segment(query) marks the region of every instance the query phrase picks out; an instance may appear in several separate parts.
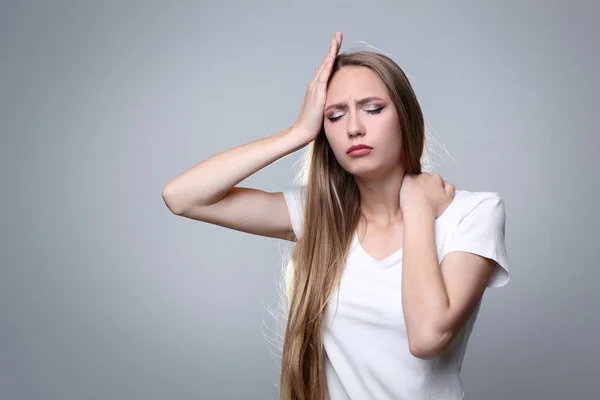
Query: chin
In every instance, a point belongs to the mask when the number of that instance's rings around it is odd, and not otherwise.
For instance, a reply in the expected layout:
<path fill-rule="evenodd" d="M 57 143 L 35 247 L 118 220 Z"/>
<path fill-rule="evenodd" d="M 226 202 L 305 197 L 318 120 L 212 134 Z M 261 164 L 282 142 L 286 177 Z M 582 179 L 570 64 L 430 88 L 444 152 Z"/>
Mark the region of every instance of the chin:
<path fill-rule="evenodd" d="M 366 163 L 362 165 L 353 165 L 344 167 L 345 170 L 352 175 L 358 178 L 373 179 L 378 177 L 382 175 L 384 171 L 382 168 L 376 168 L 371 165 L 367 165 Z"/>
<path fill-rule="evenodd" d="M 358 162 L 352 163 L 352 162 L 342 166 L 347 172 L 351 174 L 355 177 L 365 179 L 371 179 L 373 180 L 383 178 L 393 172 L 399 165 L 393 165 L 377 163 L 370 161 L 372 162 L 362 162 L 368 160 L 355 160 Z"/>

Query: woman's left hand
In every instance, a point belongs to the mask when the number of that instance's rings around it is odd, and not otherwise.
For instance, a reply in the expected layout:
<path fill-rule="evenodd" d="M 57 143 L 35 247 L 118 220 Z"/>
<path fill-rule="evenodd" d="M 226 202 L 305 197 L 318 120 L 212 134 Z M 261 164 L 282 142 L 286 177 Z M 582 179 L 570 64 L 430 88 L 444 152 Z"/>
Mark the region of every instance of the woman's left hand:
<path fill-rule="evenodd" d="M 439 174 L 431 174 L 423 172 L 418 174 L 405 174 L 400 193 L 400 205 L 403 213 L 410 212 L 415 209 L 428 211 L 437 219 L 454 199 L 455 190 L 455 186 L 444 181 Z"/>

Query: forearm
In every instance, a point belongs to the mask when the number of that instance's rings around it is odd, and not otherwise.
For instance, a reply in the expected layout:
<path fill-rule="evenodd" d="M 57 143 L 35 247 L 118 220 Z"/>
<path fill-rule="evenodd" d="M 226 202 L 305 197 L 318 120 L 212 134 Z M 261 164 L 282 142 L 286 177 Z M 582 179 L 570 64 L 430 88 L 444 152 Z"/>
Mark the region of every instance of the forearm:
<path fill-rule="evenodd" d="M 306 145 L 298 137 L 292 129 L 288 128 L 280 132 L 227 150 L 213 156 L 197 164 L 188 170 L 170 180 L 163 190 L 163 196 L 170 209 L 180 212 L 191 205 L 210 205 L 220 200 L 236 185 L 248 177 L 279 159 L 298 150 Z"/>
<path fill-rule="evenodd" d="M 404 215 L 404 223 L 405 227 L 403 249 L 402 302 L 408 334 L 416 341 L 427 342 L 435 341 L 443 329 L 440 324 L 449 307 L 449 298 L 445 287 L 440 268 L 435 240 L 435 219 L 432 213 L 424 209 L 414 209 Z"/>

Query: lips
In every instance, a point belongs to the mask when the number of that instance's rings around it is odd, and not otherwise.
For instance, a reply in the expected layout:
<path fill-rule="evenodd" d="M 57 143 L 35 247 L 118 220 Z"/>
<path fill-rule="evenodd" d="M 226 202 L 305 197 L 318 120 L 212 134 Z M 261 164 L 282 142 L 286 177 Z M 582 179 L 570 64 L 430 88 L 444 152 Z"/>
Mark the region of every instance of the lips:
<path fill-rule="evenodd" d="M 355 150 L 364 149 L 372 149 L 372 147 L 362 144 L 357 145 L 351 146 L 350 149 L 349 147 L 346 153 L 348 154 L 353 151 Z"/>

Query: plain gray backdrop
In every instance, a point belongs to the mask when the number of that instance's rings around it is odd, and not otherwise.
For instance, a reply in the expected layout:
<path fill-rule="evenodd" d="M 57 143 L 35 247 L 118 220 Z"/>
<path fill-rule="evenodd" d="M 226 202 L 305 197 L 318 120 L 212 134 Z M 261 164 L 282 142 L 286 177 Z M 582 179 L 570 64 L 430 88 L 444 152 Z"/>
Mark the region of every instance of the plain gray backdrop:
<path fill-rule="evenodd" d="M 273 2 L 111 1 L 3 1 L 0 7 L 0 99 L 1 159 L 0 392 L 0 399 L 276 399 L 279 361 L 271 344 L 274 320 L 268 311 L 276 300 L 276 282 L 285 243 L 176 217 L 164 205 L 160 192 L 170 178 L 215 153 L 274 133 L 291 125 L 299 112 L 305 88 L 336 30 L 346 35 L 342 50 L 371 46 L 393 57 L 410 77 L 423 108 L 428 130 L 436 141 L 434 170 L 461 189 L 500 192 L 507 206 L 507 243 L 513 280 L 505 288 L 488 290 L 464 361 L 463 377 L 467 399 L 588 399 L 596 396 L 599 375 L 598 232 L 600 89 L 598 1 L 475 1 L 303 2 L 292 5 Z M 299 154 L 294 152 L 240 184 L 274 191 L 290 188 Z"/>

